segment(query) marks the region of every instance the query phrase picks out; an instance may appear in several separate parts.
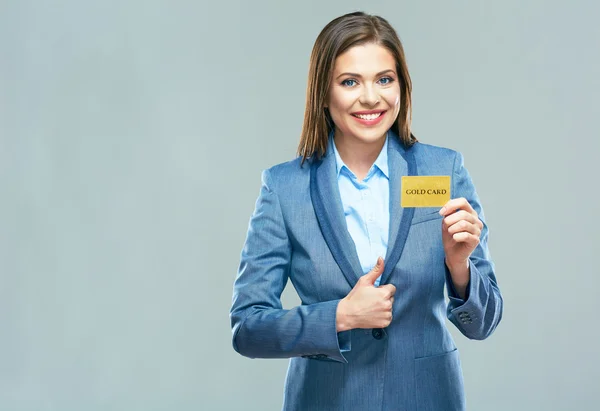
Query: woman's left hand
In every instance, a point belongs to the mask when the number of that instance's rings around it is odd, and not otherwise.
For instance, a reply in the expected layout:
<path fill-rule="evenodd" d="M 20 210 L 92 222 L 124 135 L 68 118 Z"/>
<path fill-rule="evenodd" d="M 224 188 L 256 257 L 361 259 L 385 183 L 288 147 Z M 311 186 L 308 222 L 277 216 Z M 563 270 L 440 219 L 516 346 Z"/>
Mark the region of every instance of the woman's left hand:
<path fill-rule="evenodd" d="M 477 213 L 465 198 L 456 198 L 448 201 L 439 212 L 444 217 L 442 223 L 442 240 L 448 268 L 452 271 L 452 267 L 468 267 L 468 263 L 470 255 L 479 243 L 483 224 L 479 218 Z"/>

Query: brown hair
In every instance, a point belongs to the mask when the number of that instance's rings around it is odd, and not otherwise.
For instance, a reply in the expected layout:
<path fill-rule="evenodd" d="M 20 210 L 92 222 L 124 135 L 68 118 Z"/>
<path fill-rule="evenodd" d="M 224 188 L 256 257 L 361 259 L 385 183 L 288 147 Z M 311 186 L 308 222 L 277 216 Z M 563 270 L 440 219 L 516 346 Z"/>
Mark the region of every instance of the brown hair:
<path fill-rule="evenodd" d="M 403 47 L 397 34 L 391 25 L 382 17 L 367 14 L 363 12 L 354 12 L 338 17 L 327 24 L 318 36 L 313 47 L 310 60 L 304 120 L 298 150 L 298 155 L 302 156 L 302 163 L 309 157 L 321 158 L 326 152 L 329 134 L 333 126 L 333 121 L 325 110 L 325 105 L 335 61 L 337 57 L 353 46 L 372 42 L 387 48 L 396 61 L 396 69 L 399 79 L 401 95 L 401 105 L 397 119 L 391 128 L 399 137 L 401 143 L 408 147 L 412 146 L 417 140 L 411 132 L 411 121 L 412 117 L 411 104 L 412 85 L 405 59 Z"/>

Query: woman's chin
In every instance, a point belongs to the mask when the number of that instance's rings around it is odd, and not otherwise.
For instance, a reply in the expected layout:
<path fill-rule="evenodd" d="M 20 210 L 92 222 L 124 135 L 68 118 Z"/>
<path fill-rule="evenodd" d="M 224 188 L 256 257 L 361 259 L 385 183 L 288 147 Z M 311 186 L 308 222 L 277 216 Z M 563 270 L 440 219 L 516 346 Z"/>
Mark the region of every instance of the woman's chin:
<path fill-rule="evenodd" d="M 355 139 L 365 143 L 375 143 L 379 142 L 386 137 L 387 132 L 389 128 L 382 127 L 373 128 L 356 130 L 353 134 Z"/>

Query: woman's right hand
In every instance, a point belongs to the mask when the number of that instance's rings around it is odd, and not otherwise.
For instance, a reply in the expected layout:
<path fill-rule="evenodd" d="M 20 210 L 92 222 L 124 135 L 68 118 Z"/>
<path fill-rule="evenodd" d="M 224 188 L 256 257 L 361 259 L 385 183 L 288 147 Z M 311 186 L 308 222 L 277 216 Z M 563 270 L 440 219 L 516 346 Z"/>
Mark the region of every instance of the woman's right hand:
<path fill-rule="evenodd" d="M 337 332 L 345 331 L 356 328 L 385 328 L 391 323 L 392 317 L 392 309 L 396 288 L 392 283 L 377 287 L 374 284 L 378 277 L 383 273 L 384 267 L 383 259 L 379 256 L 376 266 L 369 272 L 361 277 L 357 283 L 347 296 L 341 300 L 337 307 L 336 316 L 336 328 Z"/>

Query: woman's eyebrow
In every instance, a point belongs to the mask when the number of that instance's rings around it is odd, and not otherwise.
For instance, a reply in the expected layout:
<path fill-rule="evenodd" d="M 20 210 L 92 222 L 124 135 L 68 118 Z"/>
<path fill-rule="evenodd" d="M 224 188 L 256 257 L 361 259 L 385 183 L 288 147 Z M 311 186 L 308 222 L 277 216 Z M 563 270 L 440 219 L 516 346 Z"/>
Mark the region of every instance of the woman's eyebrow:
<path fill-rule="evenodd" d="M 362 77 L 360 74 L 356 73 L 344 72 L 336 77 L 336 79 L 345 75 L 347 75 L 355 77 L 362 78 Z M 376 74 L 375 77 L 391 72 L 395 74 L 395 70 L 391 69 L 387 69 Z"/>

